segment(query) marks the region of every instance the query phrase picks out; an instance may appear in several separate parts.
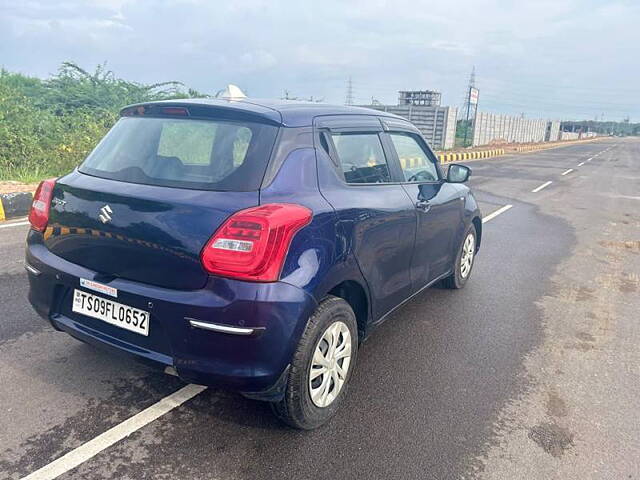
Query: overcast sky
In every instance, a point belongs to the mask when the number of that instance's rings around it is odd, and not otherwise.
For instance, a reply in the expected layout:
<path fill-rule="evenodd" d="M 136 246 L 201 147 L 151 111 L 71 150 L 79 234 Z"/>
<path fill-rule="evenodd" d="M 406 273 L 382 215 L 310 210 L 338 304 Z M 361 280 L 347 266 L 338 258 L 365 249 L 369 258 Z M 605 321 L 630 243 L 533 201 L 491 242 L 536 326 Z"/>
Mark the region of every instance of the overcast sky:
<path fill-rule="evenodd" d="M 507 1 L 448 0 L 427 2 L 396 0 L 337 1 L 333 0 L 293 1 L 139 0 L 0 0 L 0 67 L 43 78 L 55 72 L 62 61 L 71 60 L 90 70 L 103 61 L 120 77 L 143 82 L 178 80 L 203 92 L 214 93 L 229 83 L 235 83 L 255 97 L 282 97 L 286 88 L 292 96 L 322 98 L 331 103 L 344 103 L 348 76 L 352 77 L 356 103 L 370 103 L 372 97 L 384 103 L 395 104 L 399 89 L 432 89 L 442 91 L 444 104 L 460 106 L 473 64 L 477 70 L 476 83 L 480 91 L 480 110 L 567 119 L 604 119 L 640 121 L 640 1 L 551 0 Z"/>

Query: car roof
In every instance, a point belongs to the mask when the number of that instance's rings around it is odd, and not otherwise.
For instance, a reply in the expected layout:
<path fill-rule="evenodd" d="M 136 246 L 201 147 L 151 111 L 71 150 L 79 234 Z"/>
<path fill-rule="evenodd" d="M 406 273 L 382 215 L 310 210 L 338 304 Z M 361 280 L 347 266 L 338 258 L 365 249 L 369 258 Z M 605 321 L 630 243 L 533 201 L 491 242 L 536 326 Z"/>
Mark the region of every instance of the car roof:
<path fill-rule="evenodd" d="M 149 105 L 195 105 L 205 107 L 229 109 L 261 117 L 288 127 L 311 126 L 315 117 L 330 115 L 363 115 L 381 117 L 387 117 L 396 119 L 407 120 L 394 114 L 362 107 L 333 105 L 321 103 L 284 100 L 262 99 L 245 98 L 241 99 L 225 99 L 191 98 L 189 99 L 178 99 L 147 102 L 127 106 L 122 111 L 133 107 Z"/>

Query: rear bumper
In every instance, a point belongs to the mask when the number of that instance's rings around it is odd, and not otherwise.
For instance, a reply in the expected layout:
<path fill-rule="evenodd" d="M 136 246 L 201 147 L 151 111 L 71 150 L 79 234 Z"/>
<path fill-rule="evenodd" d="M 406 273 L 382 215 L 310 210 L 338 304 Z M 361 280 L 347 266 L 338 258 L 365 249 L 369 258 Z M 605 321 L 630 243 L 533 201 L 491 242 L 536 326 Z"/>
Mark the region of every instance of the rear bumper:
<path fill-rule="evenodd" d="M 103 280 L 93 271 L 67 261 L 52 253 L 30 233 L 26 254 L 26 263 L 30 284 L 29 299 L 35 310 L 57 329 L 62 330 L 83 341 L 134 356 L 138 359 L 159 367 L 172 366 L 183 381 L 232 389 L 260 398 L 277 398 L 283 378 L 308 318 L 316 306 L 315 299 L 303 290 L 283 282 L 254 283 L 211 277 L 203 289 L 192 291 L 172 290 L 122 279 Z M 80 278 L 98 281 L 118 289 L 118 302 L 150 312 L 149 337 L 143 336 L 71 311 L 71 297 L 74 288 L 80 288 Z"/>

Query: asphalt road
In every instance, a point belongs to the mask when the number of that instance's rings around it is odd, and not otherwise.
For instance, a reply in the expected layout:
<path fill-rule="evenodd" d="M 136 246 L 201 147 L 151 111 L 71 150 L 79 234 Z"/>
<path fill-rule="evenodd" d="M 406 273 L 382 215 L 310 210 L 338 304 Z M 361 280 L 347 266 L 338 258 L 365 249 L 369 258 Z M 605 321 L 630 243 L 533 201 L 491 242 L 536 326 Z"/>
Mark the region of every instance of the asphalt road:
<path fill-rule="evenodd" d="M 470 281 L 462 292 L 431 288 L 391 316 L 362 347 L 346 403 L 330 424 L 314 432 L 294 432 L 275 421 L 266 405 L 210 388 L 58 477 L 61 478 L 182 479 L 365 478 L 440 479 L 479 478 L 640 478 L 640 366 L 638 313 L 640 305 L 640 140 L 607 139 L 596 142 L 469 163 L 473 170 L 472 184 L 485 216 L 508 204 L 513 206 L 484 224 L 483 244 Z M 27 282 L 22 262 L 26 225 L 0 229 L 0 478 L 19 479 L 53 462 L 184 386 L 179 380 L 83 344 L 49 327 L 31 311 L 26 299 Z"/>

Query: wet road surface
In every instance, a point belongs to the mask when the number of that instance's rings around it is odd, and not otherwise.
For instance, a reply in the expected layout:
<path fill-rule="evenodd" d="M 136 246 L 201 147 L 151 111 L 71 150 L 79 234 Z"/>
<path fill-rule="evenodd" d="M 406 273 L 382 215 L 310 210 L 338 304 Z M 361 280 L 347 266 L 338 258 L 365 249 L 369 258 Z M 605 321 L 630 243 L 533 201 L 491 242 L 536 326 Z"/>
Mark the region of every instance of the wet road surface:
<path fill-rule="evenodd" d="M 640 365 L 638 355 L 640 296 L 640 140 L 605 139 L 595 142 L 468 163 L 474 172 L 470 183 L 486 216 L 506 205 L 513 206 L 484 225 L 482 245 L 470 282 L 461 292 L 431 288 L 391 315 L 362 346 L 348 395 L 339 414 L 326 426 L 314 432 L 297 432 L 282 426 L 271 414 L 268 406 L 211 387 L 58 478 L 296 479 L 363 478 L 635 478 L 640 469 L 640 427 L 632 413 L 638 409 Z M 30 308 L 26 299 L 27 281 L 22 262 L 26 225 L 0 230 L 0 478 L 23 478 L 185 386 L 178 379 L 83 344 L 47 326 Z"/>

